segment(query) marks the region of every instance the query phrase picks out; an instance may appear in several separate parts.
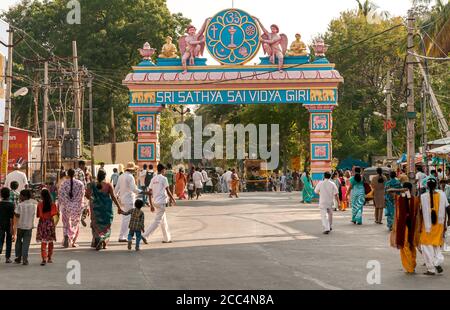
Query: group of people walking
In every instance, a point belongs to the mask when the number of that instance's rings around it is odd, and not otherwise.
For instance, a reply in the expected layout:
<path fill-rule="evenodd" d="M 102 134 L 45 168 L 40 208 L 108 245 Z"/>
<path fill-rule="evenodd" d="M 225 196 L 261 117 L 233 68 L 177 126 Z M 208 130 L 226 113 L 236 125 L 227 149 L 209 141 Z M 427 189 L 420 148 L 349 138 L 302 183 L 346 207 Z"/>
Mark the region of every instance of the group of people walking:
<path fill-rule="evenodd" d="M 220 175 L 215 171 L 209 174 L 207 172 L 204 168 L 196 167 L 192 166 L 187 174 L 183 168 L 179 168 L 179 170 L 175 176 L 175 191 L 177 198 L 181 200 L 186 199 L 190 200 L 195 198 L 198 199 L 204 193 L 208 192 L 212 193 L 218 191 L 229 194 L 229 197 L 238 197 L 240 178 L 235 168 L 230 168 Z"/>
<path fill-rule="evenodd" d="M 405 272 L 414 274 L 416 266 L 416 251 L 422 254 L 427 270 L 425 275 L 433 275 L 443 272 L 442 264 L 444 259 L 441 249 L 444 245 L 445 232 L 450 223 L 450 181 L 442 178 L 436 171 L 432 170 L 429 175 L 424 174 L 420 167 L 415 177 L 417 185 L 414 196 L 413 185 L 409 181 L 403 169 L 399 175 L 394 171 L 389 171 L 389 178 L 384 174 L 381 168 L 377 168 L 377 173 L 370 181 L 370 185 L 364 180 L 360 167 L 355 167 L 353 176 L 349 180 L 349 185 L 345 194 L 352 208 L 352 223 L 361 225 L 363 209 L 366 202 L 366 195 L 373 190 L 373 195 L 375 214 L 375 224 L 382 224 L 383 209 L 386 217 L 387 227 L 391 231 L 390 244 L 400 250 L 401 259 Z M 336 203 L 340 204 L 343 197 L 338 188 L 341 182 L 333 182 L 331 173 L 325 172 L 323 180 L 318 183 L 314 190 L 319 196 L 319 205 L 321 212 L 322 225 L 324 234 L 329 234 L 332 230 L 333 208 Z"/>
<path fill-rule="evenodd" d="M 169 202 L 174 206 L 175 202 L 166 174 L 166 167 L 160 163 L 157 168 L 157 173 L 149 180 L 149 184 L 138 189 L 134 176 L 139 168 L 132 162 L 128 163 L 124 173 L 114 179 L 117 170 L 112 176 L 113 184 L 106 181 L 107 174 L 103 167 L 98 170 L 96 180 L 91 180 L 87 177 L 85 161 L 80 161 L 78 169 L 69 169 L 62 174 L 62 178 L 57 186 L 57 198 L 53 199 L 49 189 L 45 188 L 41 190 L 39 202 L 33 199 L 31 190 L 27 188 L 27 183 L 20 185 L 15 179 L 0 190 L 0 254 L 2 253 L 4 243 L 6 243 L 5 253 L 6 263 L 11 263 L 12 244 L 15 240 L 15 263 L 28 265 L 28 253 L 31 241 L 35 218 L 39 218 L 36 233 L 36 242 L 41 243 L 41 266 L 53 262 L 54 244 L 57 240 L 56 227 L 61 218 L 63 226 L 63 237 L 62 244 L 64 248 L 78 247 L 77 241 L 80 230 L 80 225 L 87 226 L 86 218 L 90 216 L 90 226 L 92 233 L 92 239 L 91 246 L 97 250 L 106 249 L 111 235 L 111 228 L 114 216 L 113 205 L 118 208 L 118 213 L 122 218 L 118 241 L 128 243 L 128 248 L 131 249 L 132 239 L 136 239 L 136 250 L 140 250 L 140 240 L 147 244 L 147 239 L 158 227 L 162 227 L 164 243 L 171 243 L 171 238 L 165 212 Z M 147 197 L 152 212 L 156 212 L 154 220 L 145 230 L 144 221 L 144 214 L 141 209 L 145 204 L 143 199 L 137 199 L 137 194 Z"/>

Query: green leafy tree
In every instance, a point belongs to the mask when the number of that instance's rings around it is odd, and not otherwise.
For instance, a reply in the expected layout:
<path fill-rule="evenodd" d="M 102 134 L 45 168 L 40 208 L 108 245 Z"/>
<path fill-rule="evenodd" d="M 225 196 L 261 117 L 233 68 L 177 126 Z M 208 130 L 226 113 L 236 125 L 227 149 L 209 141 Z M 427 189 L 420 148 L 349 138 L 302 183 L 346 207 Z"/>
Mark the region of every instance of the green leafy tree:
<path fill-rule="evenodd" d="M 70 58 L 65 58 L 72 55 L 72 41 L 77 41 L 79 64 L 88 68 L 93 74 L 93 89 L 94 107 L 98 109 L 94 117 L 95 124 L 94 129 L 96 143 L 108 142 L 110 126 L 108 117 L 103 117 L 114 107 L 116 117 L 117 141 L 134 140 L 134 130 L 132 114 L 128 108 L 128 90 L 120 84 L 133 65 L 139 64 L 140 58 L 137 50 L 145 42 L 150 42 L 152 46 L 160 50 L 166 36 L 170 35 L 176 39 L 190 21 L 179 14 L 171 14 L 166 5 L 165 0 L 88 0 L 81 0 L 81 24 L 70 25 L 66 21 L 66 17 L 70 10 L 65 0 L 23 1 L 3 14 L 2 18 L 14 26 L 25 31 L 24 40 L 16 49 L 15 60 L 16 86 L 31 86 L 34 78 L 33 67 L 27 60 L 33 58 L 47 58 L 57 55 L 65 59 L 53 58 L 50 62 L 50 68 L 54 70 L 63 67 L 69 73 L 64 80 L 64 91 L 63 102 L 67 112 L 67 127 L 73 127 L 71 100 L 72 95 L 70 69 Z M 18 99 L 12 110 L 15 125 L 29 128 L 34 121 L 32 97 L 30 93 L 26 98 Z M 53 84 L 50 96 L 52 110 L 57 111 L 59 104 L 58 87 Z M 88 140 L 88 113 L 84 113 L 84 138 Z M 51 75 L 52 84 L 60 82 L 55 73 Z M 42 73 L 37 78 L 42 87 Z M 17 35 L 23 35 L 18 29 Z M 68 90 L 68 97 L 64 96 Z M 83 97 L 87 100 L 87 94 Z"/>

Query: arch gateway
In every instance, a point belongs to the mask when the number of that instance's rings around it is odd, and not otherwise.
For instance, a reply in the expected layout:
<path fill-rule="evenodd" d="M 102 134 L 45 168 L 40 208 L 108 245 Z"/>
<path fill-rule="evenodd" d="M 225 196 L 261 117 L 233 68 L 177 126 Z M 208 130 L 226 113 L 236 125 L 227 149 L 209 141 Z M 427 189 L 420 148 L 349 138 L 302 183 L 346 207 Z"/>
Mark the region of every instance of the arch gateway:
<path fill-rule="evenodd" d="M 316 58 L 312 61 L 299 37 L 288 47 L 287 37 L 279 32 L 277 25 L 272 25 L 269 30 L 256 18 L 239 9 L 228 9 L 217 13 L 214 17 L 206 19 L 202 27 L 198 30 L 193 26 L 188 27 L 185 35 L 179 39 L 180 58 L 176 53 L 176 47 L 169 36 L 154 64 L 152 57 L 156 52 L 147 42 L 140 51 L 143 60 L 127 75 L 123 82 L 129 89 L 129 108 L 135 113 L 137 128 L 137 160 L 138 164 L 149 163 L 156 164 L 159 160 L 159 142 L 160 113 L 166 105 L 209 104 L 301 104 L 310 112 L 310 137 L 311 175 L 314 182 L 323 178 L 323 172 L 331 170 L 332 148 L 332 113 L 338 102 L 338 84 L 344 81 L 335 66 L 326 59 L 325 54 L 327 47 L 321 39 L 313 43 Z M 260 58 L 260 64 L 243 65 L 253 58 L 262 46 L 267 56 Z M 206 58 L 202 58 L 205 48 L 221 65 L 206 65 Z"/>

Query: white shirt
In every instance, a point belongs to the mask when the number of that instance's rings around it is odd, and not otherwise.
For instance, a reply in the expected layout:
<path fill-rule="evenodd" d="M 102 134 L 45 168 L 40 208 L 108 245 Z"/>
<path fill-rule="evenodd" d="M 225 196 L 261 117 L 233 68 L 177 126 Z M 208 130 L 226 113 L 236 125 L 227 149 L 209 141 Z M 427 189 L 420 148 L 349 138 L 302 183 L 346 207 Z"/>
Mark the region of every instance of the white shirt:
<path fill-rule="evenodd" d="M 203 176 L 201 172 L 197 171 L 196 170 L 193 174 L 193 181 L 196 188 L 203 188 Z"/>
<path fill-rule="evenodd" d="M 9 187 L 10 189 L 11 182 L 15 181 L 18 182 L 19 186 L 17 190 L 19 192 L 24 189 L 28 182 L 26 174 L 18 170 L 14 170 L 7 175 L 5 181 L 5 186 Z"/>
<path fill-rule="evenodd" d="M 130 172 L 126 171 L 121 175 L 119 176 L 116 187 L 115 188 L 115 194 L 118 195 L 122 203 L 127 204 L 134 204 L 136 198 L 136 194 L 140 193 L 141 192 L 136 186 L 134 177 Z"/>
<path fill-rule="evenodd" d="M 415 177 L 417 181 L 417 187 L 420 188 L 422 187 L 423 178 L 424 179 L 427 177 L 425 173 L 419 171 L 419 172 L 416 173 L 416 177 Z"/>
<path fill-rule="evenodd" d="M 338 194 L 338 189 L 335 183 L 333 182 L 329 179 L 325 179 L 325 180 L 319 182 L 315 188 L 315 193 L 320 195 L 319 196 L 319 206 L 321 207 L 332 208 L 334 203 L 335 195 Z"/>
<path fill-rule="evenodd" d="M 21 215 L 20 216 L 17 221 L 17 228 L 20 229 L 26 230 L 33 229 L 34 225 L 34 221 L 36 214 L 37 201 L 31 199 L 19 203 L 15 209 L 15 213 L 19 215 Z"/>
<path fill-rule="evenodd" d="M 145 177 L 147 173 L 147 170 L 143 170 L 139 172 L 138 183 L 139 181 L 139 186 L 144 186 L 145 184 Z"/>
<path fill-rule="evenodd" d="M 231 182 L 231 178 L 232 172 L 230 171 L 226 171 L 228 172 L 225 172 L 223 176 L 224 176 L 225 183 L 226 182 L 228 183 Z"/>
<path fill-rule="evenodd" d="M 164 176 L 160 174 L 154 176 L 151 181 L 149 187 L 149 188 L 152 192 L 152 194 L 155 204 L 159 205 L 166 204 L 167 204 L 168 200 L 168 196 L 166 190 L 169 186 L 168 179 Z"/>
<path fill-rule="evenodd" d="M 209 178 L 207 172 L 204 170 L 202 170 L 201 173 L 203 178 L 203 182 L 206 182 Z"/>

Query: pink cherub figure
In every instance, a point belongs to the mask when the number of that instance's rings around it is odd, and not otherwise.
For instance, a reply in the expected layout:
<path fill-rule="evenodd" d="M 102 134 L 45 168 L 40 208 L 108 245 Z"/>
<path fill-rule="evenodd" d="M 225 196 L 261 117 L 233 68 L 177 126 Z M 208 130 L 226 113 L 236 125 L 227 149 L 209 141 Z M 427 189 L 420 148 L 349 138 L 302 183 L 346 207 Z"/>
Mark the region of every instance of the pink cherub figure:
<path fill-rule="evenodd" d="M 179 42 L 179 47 L 182 57 L 183 73 L 187 73 L 187 61 L 189 58 L 189 65 L 195 65 L 195 58 L 203 55 L 205 47 L 205 36 L 203 35 L 207 25 L 211 18 L 207 18 L 204 23 L 200 30 L 196 33 L 196 28 L 192 25 L 187 26 L 186 35 L 180 37 Z"/>
<path fill-rule="evenodd" d="M 264 33 L 261 38 L 261 40 L 263 43 L 263 49 L 265 53 L 269 55 L 269 59 L 272 64 L 275 64 L 275 56 L 278 60 L 278 68 L 280 72 L 282 71 L 284 56 L 286 53 L 288 46 L 288 37 L 284 34 L 279 34 L 279 28 L 276 24 L 271 25 L 271 33 L 266 29 L 257 18 L 254 18 L 258 23 Z"/>

